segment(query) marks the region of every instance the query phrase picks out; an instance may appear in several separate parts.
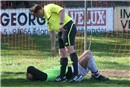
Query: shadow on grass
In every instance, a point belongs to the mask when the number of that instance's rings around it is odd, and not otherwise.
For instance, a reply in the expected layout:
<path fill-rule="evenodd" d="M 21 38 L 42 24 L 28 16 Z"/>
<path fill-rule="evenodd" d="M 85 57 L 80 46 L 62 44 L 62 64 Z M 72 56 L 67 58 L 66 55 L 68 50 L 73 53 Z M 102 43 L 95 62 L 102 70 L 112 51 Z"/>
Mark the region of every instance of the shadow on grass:
<path fill-rule="evenodd" d="M 4 76 L 9 75 L 16 75 L 21 74 L 25 74 L 25 72 L 2 72 L 1 74 L 2 76 L 6 75 Z"/>
<path fill-rule="evenodd" d="M 126 54 L 127 52 L 130 56 L 130 53 L 128 53 L 129 52 L 124 50 L 129 50 L 130 48 L 130 46 L 127 46 L 126 48 L 123 46 L 119 47 L 121 46 L 115 46 L 113 43 L 109 42 L 109 43 L 106 41 L 102 41 L 105 39 L 100 39 L 102 40 L 96 40 L 92 41 L 91 50 L 93 53 L 94 51 L 94 55 L 101 56 L 108 56 L 112 57 L 116 54 L 120 54 L 119 55 L 123 53 L 124 53 Z M 40 36 L 32 35 L 31 38 L 33 40 L 33 44 L 31 44 L 35 46 L 33 47 L 37 46 L 36 47 L 35 51 L 39 51 L 41 53 L 36 53 L 39 54 L 43 55 L 46 56 L 44 55 L 50 56 L 50 40 L 49 36 Z M 1 49 L 4 50 L 12 50 L 11 47 L 13 45 L 8 45 L 10 46 L 1 46 Z M 2 55 L 11 55 L 7 53 L 4 54 L 2 51 Z M 57 42 L 56 48 L 58 51 L 58 44 Z M 15 49 L 17 53 L 17 50 L 25 50 L 23 49 Z M 115 49 L 113 48 L 117 49 L 117 51 L 112 49 Z M 123 49 L 122 51 L 119 49 Z M 14 51 L 9 52 L 11 53 Z M 32 49 L 30 48 L 29 48 L 30 50 Z M 19 44 L 18 46 L 20 46 Z"/>
<path fill-rule="evenodd" d="M 130 55 L 130 53 L 127 50 L 129 50 L 130 49 L 130 46 L 129 46 L 126 49 L 125 46 L 117 46 L 112 44 L 108 44 L 108 43 L 93 42 L 91 47 L 91 51 L 95 53 L 96 56 L 110 56 L 110 57 L 114 57 L 115 56 L 116 57 L 117 55 L 123 55 L 124 54 L 125 57 L 125 53 L 127 57 L 128 55 Z M 115 49 L 115 50 L 114 49 Z M 119 57 L 119 56 L 118 57 Z M 121 57 L 121 56 L 120 57 Z"/>
<path fill-rule="evenodd" d="M 117 80 L 117 79 L 115 80 L 113 79 L 109 81 L 104 82 L 102 81 L 98 81 L 86 79 L 80 82 L 70 83 L 66 82 L 66 83 L 61 82 L 55 83 L 57 82 L 49 82 L 35 81 L 36 82 L 32 81 L 29 81 L 25 79 L 19 78 L 15 79 L 3 79 L 1 80 L 2 84 L 0 85 L 4 86 L 8 86 L 12 87 L 10 86 L 17 87 L 15 86 L 20 87 L 105 87 L 103 86 L 108 87 L 129 87 L 130 83 L 129 82 L 130 80 L 119 80 L 121 79 Z"/>
<path fill-rule="evenodd" d="M 129 64 L 122 63 L 118 63 L 118 61 L 116 62 L 107 61 L 103 62 L 100 61 L 99 60 L 97 65 L 100 64 L 98 65 L 103 66 L 103 69 L 106 65 L 106 68 L 110 69 L 114 69 L 117 70 L 115 69 L 126 70 L 130 70 L 130 68 Z"/>

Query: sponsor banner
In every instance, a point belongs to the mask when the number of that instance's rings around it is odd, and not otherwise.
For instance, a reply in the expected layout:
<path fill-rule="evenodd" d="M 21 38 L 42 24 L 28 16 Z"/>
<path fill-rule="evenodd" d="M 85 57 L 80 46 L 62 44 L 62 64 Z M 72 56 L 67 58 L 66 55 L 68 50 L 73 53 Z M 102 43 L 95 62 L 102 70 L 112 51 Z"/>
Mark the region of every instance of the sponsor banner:
<path fill-rule="evenodd" d="M 120 7 L 115 7 L 114 14 L 114 23 L 115 27 L 114 25 L 114 31 L 130 31 L 130 7 L 128 6 L 124 6 Z"/>
<path fill-rule="evenodd" d="M 113 31 L 113 8 L 88 8 L 87 11 L 87 29 L 88 33 L 89 31 L 96 32 L 106 32 Z M 79 30 L 83 30 L 84 28 L 84 18 L 85 12 L 84 14 L 84 9 L 68 9 L 68 13 L 73 19 L 73 20 L 75 23 L 78 29 Z"/>
<path fill-rule="evenodd" d="M 0 25 L 2 29 L 2 34 L 15 34 L 19 32 L 20 31 L 21 33 L 32 34 L 40 34 L 38 35 L 44 34 L 48 34 L 47 24 L 45 23 L 45 19 L 43 18 L 38 18 L 29 13 L 29 10 L 27 9 L 8 9 L 6 10 L 1 10 L 1 25 Z"/>
<path fill-rule="evenodd" d="M 49 34 L 47 25 L 44 18 L 38 18 L 30 14 L 28 9 L 8 9 L 4 10 L 1 10 L 1 15 L 0 13 L 1 18 L 1 22 L 0 27 L 1 25 L 2 31 L 1 29 L 2 34 L 15 34 L 19 32 L 19 31 L 23 33 L 30 34 L 36 34 L 40 35 Z M 104 32 L 113 31 L 113 8 L 88 8 L 87 15 L 87 31 L 97 32 Z M 84 31 L 84 9 L 82 8 L 76 9 L 78 8 L 73 8 L 69 9 L 66 9 L 66 13 L 67 12 L 69 16 L 71 16 L 79 31 Z"/>

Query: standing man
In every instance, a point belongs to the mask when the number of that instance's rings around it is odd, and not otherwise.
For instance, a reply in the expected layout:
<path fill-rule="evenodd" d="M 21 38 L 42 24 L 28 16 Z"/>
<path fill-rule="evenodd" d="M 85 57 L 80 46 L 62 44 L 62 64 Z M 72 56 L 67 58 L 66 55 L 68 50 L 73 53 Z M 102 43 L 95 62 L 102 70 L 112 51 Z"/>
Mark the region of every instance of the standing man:
<path fill-rule="evenodd" d="M 74 75 L 72 79 L 71 78 L 70 82 L 76 81 L 76 80 L 78 77 L 78 58 L 76 53 L 74 49 L 75 38 L 76 34 L 76 27 L 72 20 L 72 18 L 68 16 L 65 12 L 64 8 L 61 7 L 55 4 L 49 4 L 43 7 L 39 5 L 36 4 L 34 5 L 30 8 L 31 13 L 37 17 L 41 17 L 40 18 L 44 16 L 50 32 L 51 48 L 51 52 L 53 57 L 54 56 L 56 52 L 55 46 L 56 40 L 56 33 L 54 32 L 58 32 L 58 39 L 59 47 L 60 63 L 61 67 L 60 71 L 60 75 L 57 77 L 55 81 L 59 82 L 62 81 L 66 80 L 65 71 L 66 71 L 66 67 L 68 64 L 67 52 L 69 53 L 72 63 L 72 64 L 74 68 Z"/>

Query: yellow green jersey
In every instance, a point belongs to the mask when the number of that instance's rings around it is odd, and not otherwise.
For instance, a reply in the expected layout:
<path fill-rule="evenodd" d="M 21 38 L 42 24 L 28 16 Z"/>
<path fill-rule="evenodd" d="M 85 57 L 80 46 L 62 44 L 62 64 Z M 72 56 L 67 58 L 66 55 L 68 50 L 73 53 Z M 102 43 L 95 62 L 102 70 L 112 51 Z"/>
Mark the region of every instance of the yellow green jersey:
<path fill-rule="evenodd" d="M 60 66 L 55 66 L 49 69 L 44 70 L 43 72 L 47 74 L 47 80 L 45 81 L 53 81 L 57 78 L 56 77 L 60 75 Z M 68 70 L 68 66 L 66 69 L 66 73 Z"/>
<path fill-rule="evenodd" d="M 53 31 L 53 30 L 57 32 L 61 31 L 59 30 L 60 26 L 60 17 L 59 13 L 63 8 L 55 4 L 49 4 L 45 6 L 44 7 L 44 16 L 49 29 L 49 31 Z M 73 19 L 71 17 L 66 14 L 68 13 L 65 13 L 63 25 L 67 24 L 67 23 L 71 20 Z"/>

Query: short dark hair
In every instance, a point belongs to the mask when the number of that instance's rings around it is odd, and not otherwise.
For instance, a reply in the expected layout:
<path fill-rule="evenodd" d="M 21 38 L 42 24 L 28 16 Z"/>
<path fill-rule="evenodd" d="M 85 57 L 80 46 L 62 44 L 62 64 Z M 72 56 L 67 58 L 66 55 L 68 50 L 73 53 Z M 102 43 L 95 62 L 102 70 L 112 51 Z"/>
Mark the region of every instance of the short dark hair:
<path fill-rule="evenodd" d="M 47 79 L 47 74 L 43 72 L 38 69 L 34 68 L 36 67 L 30 66 L 27 68 L 27 73 L 29 73 L 33 75 L 33 80 L 35 80 L 46 81 Z"/>
<path fill-rule="evenodd" d="M 34 9 L 34 11 L 32 12 L 36 13 L 43 8 L 41 7 L 43 6 L 37 5 Z"/>

